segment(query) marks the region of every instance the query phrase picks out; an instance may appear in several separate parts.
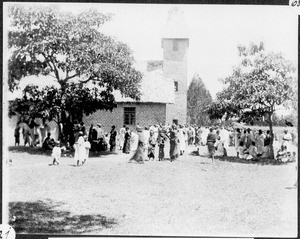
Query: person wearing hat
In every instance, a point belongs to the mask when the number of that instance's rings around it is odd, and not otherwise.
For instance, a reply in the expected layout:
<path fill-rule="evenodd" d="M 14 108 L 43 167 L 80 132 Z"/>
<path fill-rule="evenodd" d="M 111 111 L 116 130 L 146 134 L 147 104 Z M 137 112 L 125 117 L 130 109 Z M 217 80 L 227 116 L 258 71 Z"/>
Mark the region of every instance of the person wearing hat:
<path fill-rule="evenodd" d="M 74 145 L 75 151 L 74 158 L 76 162 L 77 166 L 78 166 L 83 162 L 86 152 L 85 146 L 84 143 L 83 132 L 81 131 L 80 130 L 78 134 L 78 138 L 77 143 L 76 141 Z"/>

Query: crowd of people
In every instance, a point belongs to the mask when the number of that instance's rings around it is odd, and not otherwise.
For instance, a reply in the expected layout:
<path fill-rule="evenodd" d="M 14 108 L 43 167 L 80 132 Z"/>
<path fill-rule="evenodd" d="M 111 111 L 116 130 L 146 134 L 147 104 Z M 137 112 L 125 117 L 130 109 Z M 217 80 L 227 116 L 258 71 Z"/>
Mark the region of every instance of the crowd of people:
<path fill-rule="evenodd" d="M 59 164 L 59 154 L 61 154 L 61 149 L 75 151 L 74 157 L 77 165 L 83 165 L 87 159 L 90 151 L 99 152 L 108 150 L 113 153 L 119 150 L 126 154 L 135 152 L 130 160 L 132 162 L 144 163 L 145 160 L 156 160 L 161 161 L 167 158 L 172 162 L 182 155 L 186 152 L 186 146 L 195 146 L 199 155 L 208 155 L 213 161 L 215 156 L 227 156 L 230 145 L 235 148 L 237 158 L 248 160 L 259 160 L 259 158 L 269 157 L 271 152 L 271 138 L 270 131 L 256 130 L 252 130 L 249 128 L 240 128 L 224 125 L 208 127 L 208 126 L 165 124 L 155 124 L 144 127 L 138 125 L 134 128 L 125 125 L 117 130 L 115 126 L 111 126 L 110 132 L 105 132 L 100 123 L 95 126 L 91 124 L 88 130 L 83 121 L 72 128 L 72 135 L 68 134 L 65 136 L 73 142 L 71 146 L 68 139 L 65 145 L 52 139 L 49 131 L 44 139 L 33 142 L 35 137 L 31 138 L 31 146 L 41 143 L 43 149 L 53 151 L 53 164 Z M 273 145 L 276 151 L 276 160 L 284 162 L 295 160 L 296 152 L 292 150 L 291 146 L 296 137 L 285 129 L 282 139 L 275 133 L 274 138 Z M 30 132 L 29 127 L 21 127 L 18 122 L 15 131 L 15 144 L 20 145 L 20 132 L 21 128 L 25 145 L 30 142 L 29 138 Z M 45 137 L 46 123 L 40 129 Z M 169 151 L 165 153 L 167 144 Z M 208 152 L 202 152 L 205 147 Z"/>

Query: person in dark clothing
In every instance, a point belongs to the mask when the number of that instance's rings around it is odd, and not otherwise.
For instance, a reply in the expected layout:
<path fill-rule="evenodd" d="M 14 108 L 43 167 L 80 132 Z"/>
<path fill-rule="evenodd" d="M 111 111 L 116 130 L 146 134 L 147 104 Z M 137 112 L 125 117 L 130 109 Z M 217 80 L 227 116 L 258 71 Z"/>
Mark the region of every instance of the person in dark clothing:
<path fill-rule="evenodd" d="M 154 161 L 155 155 L 154 156 L 155 151 L 156 139 L 154 135 L 154 133 L 151 129 L 150 134 L 149 140 L 148 153 L 148 157 L 150 161 L 151 157 Z"/>
<path fill-rule="evenodd" d="M 214 133 L 212 128 L 210 128 L 210 132 L 207 137 L 207 143 L 206 143 L 208 147 L 209 155 L 212 159 L 212 163 L 214 159 L 215 149 L 215 145 L 214 145 L 216 141 L 218 136 Z"/>
<path fill-rule="evenodd" d="M 90 142 L 94 140 L 97 140 L 97 131 L 94 127 L 92 123 L 89 129 L 88 139 Z"/>
<path fill-rule="evenodd" d="M 51 134 L 52 133 L 48 133 L 46 138 L 45 139 L 43 143 L 42 148 L 46 150 L 52 150 L 55 144 L 55 143 L 54 139 L 50 138 Z"/>
<path fill-rule="evenodd" d="M 84 136 L 87 135 L 86 128 L 86 127 L 82 121 L 80 124 L 80 130 L 83 134 Z"/>
<path fill-rule="evenodd" d="M 123 153 L 129 154 L 130 152 L 130 145 L 131 133 L 129 129 L 129 127 L 126 127 L 125 137 L 123 149 Z"/>
<path fill-rule="evenodd" d="M 163 132 L 160 132 L 158 139 L 157 138 L 159 149 L 159 157 L 158 155 L 159 161 L 160 161 L 164 160 L 164 156 L 165 156 L 164 152 L 165 142 L 167 139 L 167 138 Z"/>
<path fill-rule="evenodd" d="M 110 146 L 110 152 L 115 152 L 116 144 L 116 140 L 117 132 L 114 125 L 113 125 L 111 129 L 109 142 Z"/>
<path fill-rule="evenodd" d="M 16 126 L 14 134 L 15 140 L 15 146 L 19 145 L 17 146 L 19 146 L 20 142 L 20 123 L 18 122 Z"/>
<path fill-rule="evenodd" d="M 74 129 L 74 125 L 72 121 L 68 118 L 64 126 L 64 133 L 68 142 L 69 142 L 70 147 L 71 147 L 75 144 Z"/>

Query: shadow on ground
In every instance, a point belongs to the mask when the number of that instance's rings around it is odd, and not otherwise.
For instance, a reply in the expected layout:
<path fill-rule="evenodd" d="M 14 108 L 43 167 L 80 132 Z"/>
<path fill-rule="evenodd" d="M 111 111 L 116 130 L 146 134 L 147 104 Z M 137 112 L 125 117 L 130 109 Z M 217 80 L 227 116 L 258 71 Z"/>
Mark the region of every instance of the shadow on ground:
<path fill-rule="evenodd" d="M 292 162 L 282 162 L 268 158 L 261 158 L 254 160 L 249 160 L 241 159 L 235 156 L 215 156 L 215 160 L 216 159 L 220 161 L 224 161 L 236 163 L 251 164 L 270 165 L 283 165 L 291 163 Z M 204 157 L 204 158 L 208 158 L 208 156 L 199 154 L 197 151 L 193 151 L 190 155 Z"/>
<path fill-rule="evenodd" d="M 7 149 L 11 152 L 20 153 L 26 153 L 34 155 L 40 155 L 51 156 L 52 151 L 50 150 L 46 150 L 40 147 L 36 147 L 20 146 L 11 146 Z M 109 151 L 97 152 L 91 152 L 90 150 L 89 158 L 98 157 L 108 155 L 112 155 L 115 154 Z M 62 157 L 74 157 L 74 151 L 69 151 L 71 152 L 64 152 L 62 153 Z"/>
<path fill-rule="evenodd" d="M 17 233 L 86 233 L 91 232 L 95 230 L 100 230 L 104 228 L 108 228 L 112 227 L 117 224 L 116 219 L 112 218 L 108 218 L 102 215 L 71 215 L 71 212 L 58 210 L 56 208 L 64 203 L 54 203 L 50 200 L 44 201 L 39 201 L 32 202 L 13 202 L 9 203 L 9 224 L 14 228 Z"/>

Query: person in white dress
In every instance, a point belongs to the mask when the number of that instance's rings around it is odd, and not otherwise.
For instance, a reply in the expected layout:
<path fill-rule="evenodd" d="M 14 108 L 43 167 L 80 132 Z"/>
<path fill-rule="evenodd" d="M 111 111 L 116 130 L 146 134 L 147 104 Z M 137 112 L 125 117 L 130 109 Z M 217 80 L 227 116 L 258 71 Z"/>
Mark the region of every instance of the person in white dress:
<path fill-rule="evenodd" d="M 133 131 L 131 131 L 130 146 L 130 151 L 136 151 L 138 146 L 138 139 L 139 137 L 137 133 Z"/>
<path fill-rule="evenodd" d="M 246 159 L 246 157 L 250 154 L 245 154 L 246 146 L 245 148 L 244 143 L 245 142 L 241 141 L 240 140 L 239 145 L 236 149 L 237 151 L 237 157 L 241 159 Z"/>
<path fill-rule="evenodd" d="M 85 135 L 84 138 L 84 143 L 85 153 L 84 158 L 82 164 L 83 165 L 85 163 L 89 156 L 89 151 L 91 147 L 91 145 L 89 141 L 88 140 L 88 136 Z"/>
<path fill-rule="evenodd" d="M 74 146 L 75 150 L 75 154 L 74 156 L 77 166 L 80 166 L 80 163 L 81 165 L 83 161 L 86 153 L 86 151 L 84 143 L 83 132 L 80 131 L 78 134 L 78 138 L 77 142 L 75 142 Z"/>
<path fill-rule="evenodd" d="M 54 147 L 53 147 L 51 156 L 53 157 L 53 165 L 59 165 L 59 163 L 61 156 L 61 149 L 60 144 L 61 143 L 57 142 Z"/>
<path fill-rule="evenodd" d="M 224 156 L 224 149 L 222 140 L 220 135 L 220 131 L 218 130 L 216 131 L 217 139 L 214 145 L 215 149 L 216 147 L 215 156 Z"/>
<path fill-rule="evenodd" d="M 183 129 L 183 127 L 181 124 L 178 130 L 179 148 L 180 154 L 181 155 L 183 155 L 186 149 L 186 144 L 185 137 Z"/>
<path fill-rule="evenodd" d="M 127 126 L 123 125 L 124 126 L 120 128 L 119 133 L 119 146 L 120 150 L 122 150 L 124 145 L 125 139 L 125 134 L 126 130 L 125 127 Z"/>
<path fill-rule="evenodd" d="M 229 146 L 230 138 L 230 134 L 228 130 L 223 127 L 221 127 L 220 134 L 220 138 L 221 138 L 220 140 L 223 146 L 224 150 L 224 156 L 227 156 L 227 154 Z"/>
<path fill-rule="evenodd" d="M 209 128 L 207 127 L 205 127 L 202 132 L 201 134 L 201 138 L 202 146 L 206 144 L 206 140 L 209 133 Z"/>

